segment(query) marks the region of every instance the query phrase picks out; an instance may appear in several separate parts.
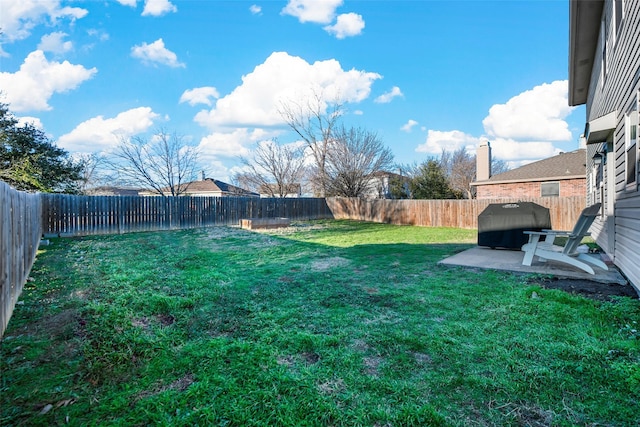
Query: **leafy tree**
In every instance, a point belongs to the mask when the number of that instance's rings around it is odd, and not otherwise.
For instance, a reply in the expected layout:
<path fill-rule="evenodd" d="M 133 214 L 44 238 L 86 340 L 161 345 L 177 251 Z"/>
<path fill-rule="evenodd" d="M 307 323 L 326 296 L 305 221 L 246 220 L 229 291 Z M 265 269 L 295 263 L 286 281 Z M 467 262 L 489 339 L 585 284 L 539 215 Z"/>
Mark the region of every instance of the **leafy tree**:
<path fill-rule="evenodd" d="M 14 116 L 10 113 L 6 104 L 0 103 L 0 179 L 17 189 L 25 191 L 60 192 L 74 193 L 78 191 L 78 182 L 80 178 L 80 165 L 74 163 L 67 152 L 50 141 L 44 132 L 30 124 L 20 125 Z"/>
<path fill-rule="evenodd" d="M 259 192 L 266 191 L 270 197 L 285 197 L 292 192 L 292 188 L 296 187 L 301 184 L 305 170 L 303 150 L 290 145 L 281 145 L 275 140 L 261 142 L 254 152 L 252 158 L 241 157 L 240 160 L 247 170 L 235 175 L 235 181 Z"/>
<path fill-rule="evenodd" d="M 389 179 L 389 191 L 391 199 L 411 199 L 410 179 L 403 175 L 392 175 Z"/>
<path fill-rule="evenodd" d="M 390 149 L 384 146 L 376 133 L 360 128 L 347 128 L 343 127 L 335 131 L 327 152 L 326 175 L 326 185 L 327 195 L 349 197 L 365 197 L 372 189 L 376 176 L 392 167 L 393 155 Z"/>
<path fill-rule="evenodd" d="M 461 198 L 459 193 L 457 193 L 450 187 L 449 182 L 441 165 L 436 159 L 431 159 L 419 165 L 411 181 L 410 186 L 412 196 L 416 199 L 444 199 Z"/>
<path fill-rule="evenodd" d="M 393 167 L 398 173 L 390 176 L 389 181 L 389 191 L 391 199 L 409 199 L 413 198 L 411 190 L 411 182 L 413 178 L 417 173 L 418 166 L 416 162 L 412 164 L 397 164 Z"/>
<path fill-rule="evenodd" d="M 187 145 L 182 137 L 175 133 L 170 134 L 161 128 L 153 137 L 148 140 L 140 137 L 133 137 L 130 141 L 123 138 L 114 153 L 114 159 L 111 166 L 118 171 L 120 181 L 128 185 L 146 187 L 162 196 L 178 196 L 184 194 L 188 189 L 189 184 L 197 178 L 198 162 L 198 152 L 196 147 Z"/>

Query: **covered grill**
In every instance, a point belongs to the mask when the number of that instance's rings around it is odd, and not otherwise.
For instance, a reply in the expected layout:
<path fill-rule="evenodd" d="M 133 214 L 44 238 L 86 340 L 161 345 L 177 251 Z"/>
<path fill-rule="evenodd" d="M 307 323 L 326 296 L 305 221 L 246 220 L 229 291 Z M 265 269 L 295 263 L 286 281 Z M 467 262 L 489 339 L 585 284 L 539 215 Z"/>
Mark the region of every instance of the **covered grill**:
<path fill-rule="evenodd" d="M 540 231 L 544 229 L 551 229 L 551 223 L 549 209 L 531 202 L 519 202 L 504 204 L 490 204 L 480 214 L 478 218 L 478 245 L 496 248 L 520 249 L 529 239 L 522 231 Z"/>

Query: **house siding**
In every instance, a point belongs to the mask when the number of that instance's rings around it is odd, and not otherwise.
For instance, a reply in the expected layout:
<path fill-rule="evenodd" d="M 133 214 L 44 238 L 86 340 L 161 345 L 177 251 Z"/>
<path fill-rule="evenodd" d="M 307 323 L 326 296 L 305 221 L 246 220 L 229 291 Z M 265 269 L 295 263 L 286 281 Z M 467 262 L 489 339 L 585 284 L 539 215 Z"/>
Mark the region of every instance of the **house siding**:
<path fill-rule="evenodd" d="M 603 10 L 603 20 L 609 29 L 609 42 L 607 53 L 606 77 L 602 72 L 602 52 L 604 40 L 600 37 L 596 51 L 600 53 L 594 62 L 587 101 L 587 122 L 616 111 L 617 125 L 609 144 L 605 172 L 603 177 L 604 195 L 603 215 L 593 224 L 592 233 L 598 243 L 608 254 L 636 288 L 640 289 L 640 204 L 640 194 L 637 184 L 630 188 L 626 184 L 625 114 L 631 110 L 640 89 L 640 1 L 625 1 L 622 26 L 614 31 L 614 7 L 613 0 L 605 0 Z M 587 181 L 592 180 L 594 162 L 592 156 L 604 147 L 605 141 L 588 146 Z M 591 190 L 588 195 L 588 203 L 594 202 L 597 196 Z"/>
<path fill-rule="evenodd" d="M 528 182 L 506 183 L 487 184 L 477 185 L 476 199 L 483 199 L 508 198 L 519 197 L 525 197 L 529 198 L 536 197 L 541 197 L 541 187 L 542 183 L 551 182 L 559 182 L 559 197 L 585 196 L 586 190 L 586 178 L 580 178 L 576 179 L 564 180 L 556 181 L 558 180 Z"/>
<path fill-rule="evenodd" d="M 613 220 L 612 212 L 614 207 L 609 207 L 609 192 L 608 190 L 610 161 L 604 160 L 601 169 L 601 177 L 599 181 L 594 175 L 594 170 L 597 166 L 594 157 L 597 153 L 603 153 L 606 149 L 608 143 L 593 144 L 589 145 L 587 149 L 587 196 L 586 205 L 589 206 L 598 203 L 602 203 L 601 216 L 595 220 L 590 230 L 593 238 L 599 242 L 599 246 L 608 253 L 610 252 L 609 245 L 613 250 L 613 245 L 609 244 L 609 233 L 606 224 L 608 220 Z M 609 215 L 612 218 L 608 219 Z"/>

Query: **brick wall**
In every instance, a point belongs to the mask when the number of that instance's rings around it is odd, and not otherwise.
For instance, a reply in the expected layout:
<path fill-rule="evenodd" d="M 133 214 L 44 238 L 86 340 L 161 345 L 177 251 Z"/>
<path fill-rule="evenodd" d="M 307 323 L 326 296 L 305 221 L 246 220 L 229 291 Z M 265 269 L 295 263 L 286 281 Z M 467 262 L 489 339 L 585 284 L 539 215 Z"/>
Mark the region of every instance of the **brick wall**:
<path fill-rule="evenodd" d="M 541 197 L 541 186 L 542 182 L 524 182 L 522 183 L 513 183 L 493 184 L 481 185 L 477 186 L 477 199 L 511 198 L 528 197 L 526 198 L 537 197 Z M 586 178 L 573 179 L 560 181 L 560 197 L 582 196 L 586 196 Z"/>

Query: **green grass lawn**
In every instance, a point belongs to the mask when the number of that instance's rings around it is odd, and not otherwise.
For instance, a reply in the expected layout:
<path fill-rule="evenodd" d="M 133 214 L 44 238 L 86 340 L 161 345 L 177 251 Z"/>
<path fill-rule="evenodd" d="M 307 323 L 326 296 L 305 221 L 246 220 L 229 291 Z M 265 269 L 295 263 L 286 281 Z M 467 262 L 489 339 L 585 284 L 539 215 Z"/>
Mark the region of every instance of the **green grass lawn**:
<path fill-rule="evenodd" d="M 606 303 L 532 285 L 530 278 L 503 272 L 470 270 L 437 265 L 441 259 L 472 246 L 477 238 L 475 230 L 439 229 L 340 221 L 298 222 L 290 230 L 256 233 L 229 227 L 55 240 L 40 253 L 0 346 L 0 425 L 316 426 L 496 426 L 634 426 L 640 424 L 640 302 L 622 297 Z"/>

